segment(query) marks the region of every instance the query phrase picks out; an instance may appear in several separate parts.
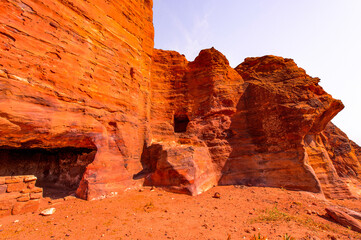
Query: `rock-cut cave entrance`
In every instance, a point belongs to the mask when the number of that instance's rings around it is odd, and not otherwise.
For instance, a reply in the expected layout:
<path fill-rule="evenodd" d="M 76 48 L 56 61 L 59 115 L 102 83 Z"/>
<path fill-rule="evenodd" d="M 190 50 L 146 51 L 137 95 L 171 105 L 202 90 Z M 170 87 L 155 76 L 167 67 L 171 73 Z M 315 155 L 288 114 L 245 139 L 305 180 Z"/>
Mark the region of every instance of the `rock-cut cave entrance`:
<path fill-rule="evenodd" d="M 88 165 L 93 162 L 96 153 L 96 149 L 80 148 L 68 148 L 46 149 L 37 148 L 35 149 L 0 149 L 0 176 L 34 175 L 38 178 L 35 186 L 43 188 L 43 196 L 53 198 L 51 199 L 61 198 L 70 195 L 75 192 L 79 185 L 81 179 Z"/>
<path fill-rule="evenodd" d="M 183 115 L 175 115 L 174 118 L 174 132 L 177 133 L 182 133 L 186 132 L 189 121 L 189 120 L 188 116 L 184 114 L 185 115 L 181 114 Z"/>

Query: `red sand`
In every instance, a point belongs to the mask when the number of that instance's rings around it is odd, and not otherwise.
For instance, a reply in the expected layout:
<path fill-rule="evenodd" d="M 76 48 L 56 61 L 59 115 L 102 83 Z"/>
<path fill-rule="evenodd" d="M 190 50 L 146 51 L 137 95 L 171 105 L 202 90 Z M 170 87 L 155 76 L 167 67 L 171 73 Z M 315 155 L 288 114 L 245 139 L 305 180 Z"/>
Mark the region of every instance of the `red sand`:
<path fill-rule="evenodd" d="M 205 193 L 195 197 L 167 192 L 158 188 L 153 191 L 145 187 L 142 192 L 132 190 L 113 198 L 94 201 L 86 201 L 78 199 L 72 199 L 49 204 L 45 199 L 39 212 L 0 218 L 0 239 L 6 239 L 149 239 L 249 239 L 253 236 L 260 234 L 270 239 L 282 239 L 285 234 L 290 235 L 296 239 L 361 239 L 361 235 L 335 223 L 326 216 L 325 206 L 335 204 L 335 202 L 326 201 L 305 192 L 289 191 L 282 189 L 251 187 L 216 187 Z M 337 203 L 359 211 L 361 211 L 360 200 L 337 201 Z M 56 211 L 53 215 L 45 217 L 39 215 L 40 210 L 50 207 L 55 207 Z M 216 191 L 220 193 L 221 198 L 212 198 Z"/>

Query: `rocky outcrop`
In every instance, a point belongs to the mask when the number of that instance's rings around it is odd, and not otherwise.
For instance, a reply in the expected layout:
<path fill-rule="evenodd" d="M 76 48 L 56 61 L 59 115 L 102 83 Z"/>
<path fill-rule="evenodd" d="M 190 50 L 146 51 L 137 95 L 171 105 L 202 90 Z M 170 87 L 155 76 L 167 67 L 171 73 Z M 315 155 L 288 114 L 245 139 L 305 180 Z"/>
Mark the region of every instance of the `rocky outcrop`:
<path fill-rule="evenodd" d="M 197 171 L 204 173 L 199 178 L 209 177 L 206 185 L 193 184 L 196 191 L 192 190 L 191 194 L 202 192 L 216 184 L 221 176 L 221 170 L 231 150 L 226 139 L 230 133 L 229 129 L 231 122 L 231 115 L 235 113 L 238 99 L 242 91 L 243 78 L 233 69 L 229 65 L 228 61 L 224 55 L 213 48 L 201 51 L 198 57 L 193 62 L 189 62 L 181 55 L 171 51 L 155 50 L 153 57 L 152 80 L 152 106 L 151 116 L 153 139 L 153 144 L 150 148 L 160 145 L 168 149 L 167 145 L 177 145 L 171 149 L 179 149 L 179 153 L 183 158 L 184 164 L 188 165 L 189 158 L 197 160 L 208 164 L 197 164 Z M 181 154 L 185 149 L 194 149 L 194 153 L 202 152 L 200 159 L 189 157 L 187 153 Z M 168 170 L 157 169 L 151 176 L 158 179 L 162 176 L 169 176 Z M 166 181 L 169 186 L 169 180 L 163 180 L 162 186 Z M 188 178 L 187 174 L 182 174 L 184 178 Z M 154 184 L 161 181 L 150 181 Z M 210 153 L 211 159 L 207 158 Z M 182 160 L 177 158 L 177 162 Z"/>
<path fill-rule="evenodd" d="M 6 0 L 1 3 L 0 28 L 0 156 L 5 156 L 0 171 L 2 175 L 36 174 L 40 182 L 51 182 L 58 186 L 77 188 L 77 196 L 86 199 L 95 199 L 117 194 L 124 189 L 137 187 L 143 184 L 161 186 L 174 191 L 195 195 L 205 191 L 214 185 L 244 184 L 320 192 L 331 198 L 354 197 L 360 190 L 361 149 L 329 121 L 344 107 L 341 101 L 334 99 L 319 86 L 319 79 L 309 76 L 290 59 L 273 56 L 249 58 L 233 70 L 225 56 L 214 48 L 203 50 L 193 62 L 188 62 L 184 56 L 176 52 L 153 49 L 152 0 L 134 1 L 62 1 Z"/>
<path fill-rule="evenodd" d="M 199 56 L 193 62 L 189 64 L 189 71 L 185 77 L 189 83 L 189 92 L 188 97 L 191 101 L 189 105 L 189 111 L 188 115 L 191 116 L 188 131 L 189 135 L 194 137 L 198 140 L 205 143 L 208 147 L 212 157 L 219 179 L 221 176 L 221 172 L 225 163 L 229 157 L 232 149 L 229 144 L 229 140 L 234 134 L 231 129 L 232 117 L 236 112 L 238 102 L 243 92 L 243 79 L 234 69 L 229 66 L 229 63 L 225 56 L 213 48 L 199 52 Z"/>
<path fill-rule="evenodd" d="M 343 132 L 336 126 L 330 121 L 323 132 L 323 140 L 327 151 L 338 175 L 341 177 L 353 177 L 361 180 L 361 163 L 360 152 L 361 148 L 356 144 L 352 141 L 348 139 L 347 135 Z"/>
<path fill-rule="evenodd" d="M 270 100 L 262 101 L 272 104 L 272 108 L 277 110 L 270 113 L 270 109 L 259 109 L 262 114 L 257 114 L 258 119 L 262 119 L 275 127 L 268 129 L 269 135 L 264 134 L 266 141 L 261 145 L 264 146 L 272 142 L 275 148 L 281 151 L 282 156 L 278 159 L 286 159 L 284 154 L 289 151 L 293 151 L 304 162 L 305 166 L 311 166 L 316 178 L 319 182 L 322 190 L 327 197 L 336 198 L 341 198 L 352 197 L 350 190 L 345 181 L 341 179 L 337 173 L 326 149 L 324 144 L 334 144 L 322 140 L 323 132 L 329 122 L 343 107 L 341 101 L 335 100 L 318 85 L 319 79 L 307 76 L 304 70 L 298 68 L 292 60 L 267 56 L 259 59 L 252 58 L 247 60 L 239 66 L 237 68 L 243 78 L 252 84 L 257 84 L 257 87 L 262 87 L 275 93 L 278 106 L 274 106 L 275 100 Z M 256 117 L 250 122 L 257 122 L 257 117 Z M 299 175 L 300 170 L 296 170 L 295 175 Z M 267 155 L 271 152 L 268 148 Z M 284 110 L 277 112 L 279 108 Z M 273 113 L 276 113 L 271 120 Z M 260 93 L 259 96 L 265 96 Z M 300 179 L 307 179 L 303 177 Z"/>
<path fill-rule="evenodd" d="M 330 122 L 327 125 L 324 131 L 317 137 L 319 145 L 323 146 L 322 151 L 326 157 L 324 162 L 319 162 L 315 168 L 320 169 L 326 169 L 323 173 L 324 177 L 322 177 L 327 179 L 327 184 L 336 181 L 344 187 L 335 188 L 333 183 L 328 188 L 332 191 L 342 191 L 336 195 L 332 194 L 330 197 L 336 198 L 355 197 L 361 197 L 361 192 L 360 190 L 361 186 L 360 181 L 361 177 L 360 147 L 352 141 L 348 139 L 347 135 Z M 329 195 L 326 191 L 325 195 Z"/>
<path fill-rule="evenodd" d="M 360 170 L 361 168 L 360 161 L 357 155 L 357 151 L 360 147 L 348 139 L 347 135 L 333 124 L 329 122 L 321 133 L 306 136 L 304 142 L 309 161 L 322 185 L 324 194 L 328 197 L 341 199 L 346 198 L 360 197 Z"/>
<path fill-rule="evenodd" d="M 345 181 L 340 178 L 334 167 L 323 142 L 318 140 L 324 134 L 323 130 L 333 117 L 343 108 L 343 104 L 329 95 L 318 85 L 320 79 L 310 77 L 290 59 L 272 56 L 257 58 L 249 58 L 235 69 L 231 68 L 226 58 L 214 48 L 201 51 L 195 62 L 187 62 L 185 58 L 179 54 L 169 51 L 155 50 L 153 57 L 152 86 L 152 115 L 151 115 L 154 144 L 165 147 L 171 142 L 184 143 L 196 146 L 204 144 L 208 147 L 219 184 L 223 185 L 234 184 L 247 184 L 264 186 L 281 187 L 318 192 L 324 192 L 327 197 L 342 198 L 353 196 Z M 178 131 L 177 125 L 179 120 L 188 121 L 182 131 Z M 157 177 L 162 176 L 161 169 L 157 169 Z"/>
<path fill-rule="evenodd" d="M 329 95 L 318 85 L 319 79 L 310 77 L 290 59 L 285 59 L 273 56 L 267 56 L 259 58 L 248 58 L 240 65 L 236 69 L 243 78 L 245 82 L 246 89 L 238 105 L 238 114 L 234 117 L 234 121 L 242 131 L 235 135 L 238 139 L 234 145 L 233 156 L 228 162 L 224 170 L 225 174 L 221 182 L 228 183 L 235 183 L 237 179 L 241 179 L 252 184 L 283 187 L 294 189 L 301 189 L 316 192 L 320 191 L 319 183 L 312 169 L 308 163 L 307 155 L 303 145 L 303 139 L 308 133 L 322 131 L 326 123 L 343 108 L 343 104 Z"/>

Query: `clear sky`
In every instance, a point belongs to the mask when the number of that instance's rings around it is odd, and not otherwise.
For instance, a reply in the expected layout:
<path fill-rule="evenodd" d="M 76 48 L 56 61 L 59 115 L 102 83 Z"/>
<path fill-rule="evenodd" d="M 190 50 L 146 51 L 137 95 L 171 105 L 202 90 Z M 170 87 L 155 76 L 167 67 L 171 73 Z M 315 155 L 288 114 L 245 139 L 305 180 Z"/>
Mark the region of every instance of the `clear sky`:
<path fill-rule="evenodd" d="M 294 59 L 298 66 L 304 68 L 309 75 L 321 78 L 320 85 L 335 98 L 343 100 L 345 107 L 332 121 L 353 140 L 361 146 L 361 0 L 198 0 L 154 0 L 155 47 L 160 49 L 174 50 L 186 55 L 188 60 L 192 61 L 202 49 L 213 47 L 222 52 L 229 59 L 232 68 L 243 62 L 246 57 L 256 57 L 270 54 Z"/>

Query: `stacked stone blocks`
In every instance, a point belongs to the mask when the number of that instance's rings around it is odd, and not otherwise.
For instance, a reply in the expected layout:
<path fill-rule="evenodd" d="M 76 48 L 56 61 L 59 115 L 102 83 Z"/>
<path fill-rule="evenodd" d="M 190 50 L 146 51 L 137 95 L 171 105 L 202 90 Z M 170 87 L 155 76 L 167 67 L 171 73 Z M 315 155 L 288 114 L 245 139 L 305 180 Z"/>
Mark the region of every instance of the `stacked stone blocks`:
<path fill-rule="evenodd" d="M 32 175 L 28 175 L 24 176 L 0 176 L 0 217 L 11 215 L 15 215 L 24 213 L 29 212 L 34 212 L 38 210 L 40 203 L 40 201 L 43 196 L 43 189 L 35 186 L 37 178 Z"/>

